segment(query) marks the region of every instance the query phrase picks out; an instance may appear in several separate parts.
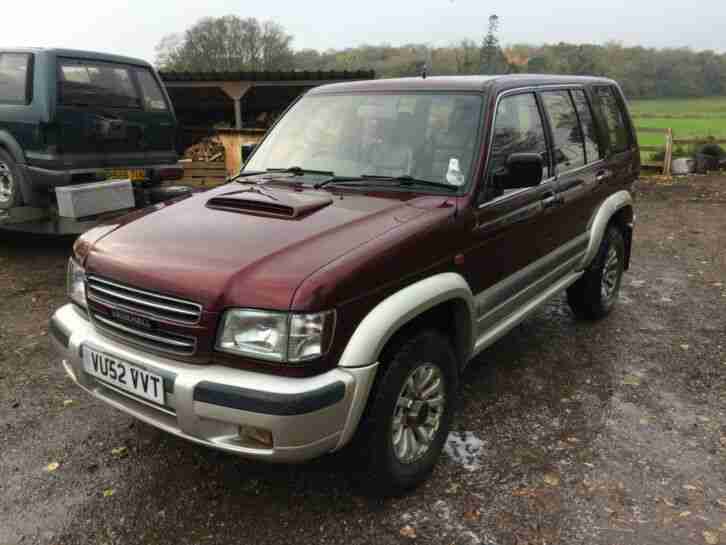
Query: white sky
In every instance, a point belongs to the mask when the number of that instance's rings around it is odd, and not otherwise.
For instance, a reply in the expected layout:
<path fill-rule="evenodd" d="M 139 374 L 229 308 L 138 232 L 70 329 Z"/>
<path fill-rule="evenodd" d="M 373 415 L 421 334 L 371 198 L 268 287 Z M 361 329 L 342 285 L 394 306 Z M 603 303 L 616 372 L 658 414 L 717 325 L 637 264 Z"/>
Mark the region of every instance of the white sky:
<path fill-rule="evenodd" d="M 617 39 L 625 44 L 658 47 L 685 46 L 726 52 L 726 2 L 719 0 L 612 0 L 590 4 L 568 0 L 522 0 L 500 3 L 477 0 L 322 0 L 265 0 L 261 1 L 201 0 L 128 0 L 124 2 L 109 0 L 0 0 L 2 23 L 0 46 L 24 46 L 67 47 L 118 53 L 153 61 L 155 46 L 163 35 L 182 31 L 201 17 L 231 14 L 276 20 L 294 37 L 294 47 L 325 49 L 386 42 L 396 45 L 413 42 L 443 45 L 467 38 L 479 40 L 486 31 L 488 14 L 495 13 L 501 17 L 500 38 L 504 44 L 519 42 L 537 43 L 562 41 L 598 43 Z"/>

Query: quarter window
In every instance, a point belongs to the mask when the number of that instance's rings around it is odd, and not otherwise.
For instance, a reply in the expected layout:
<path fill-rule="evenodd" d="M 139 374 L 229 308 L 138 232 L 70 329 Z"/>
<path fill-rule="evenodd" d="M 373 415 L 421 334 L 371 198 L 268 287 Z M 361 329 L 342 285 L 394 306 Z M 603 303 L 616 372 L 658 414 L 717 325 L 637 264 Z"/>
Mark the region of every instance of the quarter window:
<path fill-rule="evenodd" d="M 583 131 L 585 145 L 586 159 L 588 163 L 594 162 L 603 157 L 602 149 L 601 148 L 594 123 L 592 114 L 588 100 L 583 90 L 574 88 L 571 92 Z"/>
<path fill-rule="evenodd" d="M 620 101 L 616 97 L 614 90 L 611 86 L 594 87 L 595 104 L 600 108 L 605 126 L 605 143 L 608 150 L 613 153 L 617 153 L 625 151 L 629 149 L 631 144 L 628 130 Z"/>
<path fill-rule="evenodd" d="M 147 110 L 159 111 L 163 111 L 167 110 L 166 102 L 163 94 L 156 79 L 148 69 L 141 69 L 136 72 L 143 95 L 144 105 Z"/>
<path fill-rule="evenodd" d="M 532 92 L 504 97 L 500 100 L 496 114 L 489 168 L 489 172 L 493 174 L 502 169 L 509 155 L 522 152 L 541 153 L 545 165 L 543 169 L 543 179 L 547 178 L 548 168 L 547 143 L 543 124 L 535 96 Z"/>
<path fill-rule="evenodd" d="M 583 137 L 578 118 L 568 90 L 543 92 L 542 98 L 550 123 L 553 135 L 553 153 L 555 166 L 558 172 L 564 172 L 585 165 L 585 151 Z"/>
<path fill-rule="evenodd" d="M 4 53 L 0 55 L 0 102 L 7 103 L 24 103 L 28 102 L 28 78 L 30 54 Z"/>

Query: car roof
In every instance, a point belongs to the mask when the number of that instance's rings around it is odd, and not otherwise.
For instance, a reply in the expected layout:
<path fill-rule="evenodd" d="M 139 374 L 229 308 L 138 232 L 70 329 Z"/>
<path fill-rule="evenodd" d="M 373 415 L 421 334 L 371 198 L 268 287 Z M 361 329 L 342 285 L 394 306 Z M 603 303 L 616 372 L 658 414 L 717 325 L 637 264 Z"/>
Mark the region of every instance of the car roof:
<path fill-rule="evenodd" d="M 600 77 L 557 75 L 523 74 L 504 75 L 442 76 L 384 79 L 337 83 L 320 86 L 309 92 L 313 94 L 360 92 L 444 91 L 467 92 L 482 92 L 493 88 L 497 90 L 506 90 L 520 87 L 596 83 L 607 84 L 616 84 L 613 80 Z"/>
<path fill-rule="evenodd" d="M 147 67 L 152 65 L 141 59 L 106 53 L 90 51 L 60 48 L 36 48 L 30 47 L 28 48 L 0 48 L 0 52 L 11 53 L 22 53 L 45 54 L 50 56 L 63 57 L 67 57 L 100 61 L 114 62 L 127 64 L 138 65 Z"/>

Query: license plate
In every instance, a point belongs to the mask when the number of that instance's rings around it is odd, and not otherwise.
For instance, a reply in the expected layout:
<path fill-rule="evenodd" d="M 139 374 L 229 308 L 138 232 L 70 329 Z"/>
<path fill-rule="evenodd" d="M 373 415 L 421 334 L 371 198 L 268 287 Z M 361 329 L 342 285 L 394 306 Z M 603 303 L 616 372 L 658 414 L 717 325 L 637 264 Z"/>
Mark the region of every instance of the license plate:
<path fill-rule="evenodd" d="M 137 181 L 144 181 L 146 178 L 146 174 L 145 170 L 141 169 L 129 169 L 128 172 L 128 177 L 132 182 Z"/>
<path fill-rule="evenodd" d="M 104 382 L 140 397 L 164 405 L 164 395 L 163 380 L 161 376 L 119 359 L 86 347 L 83 347 L 83 364 L 86 372 Z"/>

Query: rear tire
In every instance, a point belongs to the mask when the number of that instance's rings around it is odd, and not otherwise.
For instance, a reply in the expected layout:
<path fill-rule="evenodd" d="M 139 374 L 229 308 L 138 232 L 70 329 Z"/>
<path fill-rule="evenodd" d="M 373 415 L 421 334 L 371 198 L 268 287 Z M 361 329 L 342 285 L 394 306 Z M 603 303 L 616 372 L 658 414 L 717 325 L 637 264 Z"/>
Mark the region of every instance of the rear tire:
<path fill-rule="evenodd" d="M 402 339 L 392 347 L 376 382 L 354 444 L 363 464 L 361 484 L 367 493 L 377 496 L 398 495 L 420 484 L 431 474 L 439 458 L 449 432 L 458 384 L 458 368 L 456 358 L 449 342 L 442 334 L 434 330 L 423 330 Z"/>
<path fill-rule="evenodd" d="M 12 157 L 5 151 L 0 148 L 0 209 L 7 209 L 22 205 L 23 202 L 21 192 L 21 173 Z"/>
<path fill-rule="evenodd" d="M 611 225 L 607 229 L 597 255 L 582 277 L 567 290 L 567 298 L 569 306 L 578 317 L 593 320 L 604 318 L 611 312 L 617 300 L 620 289 L 625 260 L 625 244 L 622 232 L 617 227 Z"/>

